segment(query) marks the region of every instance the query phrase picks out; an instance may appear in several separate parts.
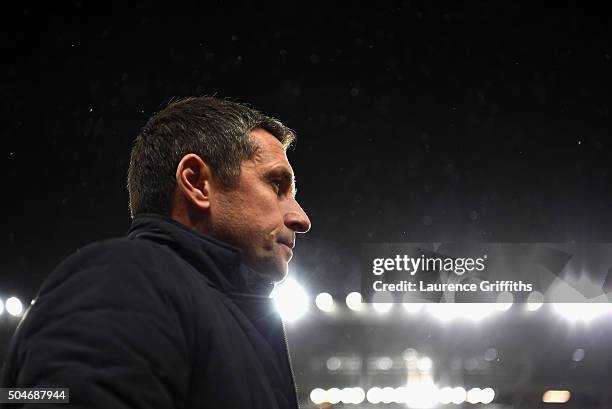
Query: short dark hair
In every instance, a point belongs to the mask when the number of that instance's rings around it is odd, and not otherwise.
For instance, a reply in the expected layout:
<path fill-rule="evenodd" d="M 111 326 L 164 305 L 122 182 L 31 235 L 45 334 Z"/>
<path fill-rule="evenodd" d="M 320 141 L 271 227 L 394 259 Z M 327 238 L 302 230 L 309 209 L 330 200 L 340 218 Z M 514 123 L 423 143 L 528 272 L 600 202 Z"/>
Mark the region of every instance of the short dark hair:
<path fill-rule="evenodd" d="M 127 182 L 130 210 L 132 217 L 142 213 L 155 213 L 169 216 L 176 187 L 176 170 L 181 158 L 190 153 L 198 154 L 210 167 L 213 173 L 224 187 L 234 188 L 240 174 L 241 161 L 251 158 L 256 153 L 257 145 L 250 139 L 250 131 L 259 128 L 268 131 L 282 143 L 286 150 L 295 139 L 295 133 L 279 121 L 245 105 L 218 98 L 203 96 L 205 97 L 190 97 L 174 101 L 165 108 L 151 117 L 136 138 L 131 154 Z"/>

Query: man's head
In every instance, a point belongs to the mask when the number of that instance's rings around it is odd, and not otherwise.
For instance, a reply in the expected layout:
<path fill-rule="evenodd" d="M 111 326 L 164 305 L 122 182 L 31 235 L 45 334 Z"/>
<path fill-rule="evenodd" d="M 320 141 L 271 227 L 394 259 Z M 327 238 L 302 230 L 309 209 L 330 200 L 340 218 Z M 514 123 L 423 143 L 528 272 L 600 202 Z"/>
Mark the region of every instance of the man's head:
<path fill-rule="evenodd" d="M 132 152 L 128 177 L 128 186 L 132 217 L 142 213 L 154 213 L 166 215 L 184 224 L 242 249 L 245 262 L 253 268 L 279 281 L 285 276 L 296 234 L 306 232 L 310 227 L 310 221 L 295 199 L 295 186 L 293 172 L 284 152 L 294 139 L 294 133 L 278 121 L 240 104 L 208 97 L 185 99 L 172 104 L 152 117 L 147 123 L 137 138 Z"/>

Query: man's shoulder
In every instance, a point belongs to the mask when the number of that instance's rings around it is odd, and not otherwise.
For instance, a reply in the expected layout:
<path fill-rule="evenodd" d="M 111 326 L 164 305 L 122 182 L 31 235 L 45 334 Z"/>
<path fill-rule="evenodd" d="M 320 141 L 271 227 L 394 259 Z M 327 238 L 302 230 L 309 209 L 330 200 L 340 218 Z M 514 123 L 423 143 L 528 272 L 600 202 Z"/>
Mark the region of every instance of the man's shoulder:
<path fill-rule="evenodd" d="M 91 284 L 100 284 L 106 282 L 115 282 L 124 286 L 145 281 L 150 282 L 163 281 L 168 274 L 168 267 L 174 265 L 178 262 L 177 257 L 168 249 L 164 246 L 147 240 L 141 240 L 128 237 L 121 237 L 94 242 L 78 250 L 66 258 L 51 272 L 41 290 L 42 294 L 48 289 L 59 286 L 66 286 L 70 283 Z"/>
<path fill-rule="evenodd" d="M 103 240 L 91 243 L 77 250 L 64 261 L 68 262 L 94 264 L 138 264 L 142 263 L 149 264 L 152 260 L 171 256 L 160 244 L 147 240 L 141 240 L 127 236 Z"/>

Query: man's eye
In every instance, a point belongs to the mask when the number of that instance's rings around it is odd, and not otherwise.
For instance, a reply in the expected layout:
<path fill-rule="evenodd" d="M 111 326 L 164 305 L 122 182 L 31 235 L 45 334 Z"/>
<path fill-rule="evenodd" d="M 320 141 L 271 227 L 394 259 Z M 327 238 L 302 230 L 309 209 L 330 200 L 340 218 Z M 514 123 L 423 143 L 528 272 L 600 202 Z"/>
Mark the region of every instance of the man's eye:
<path fill-rule="evenodd" d="M 274 189 L 277 194 L 280 192 L 281 186 L 281 182 L 279 181 L 272 181 L 271 183 Z"/>

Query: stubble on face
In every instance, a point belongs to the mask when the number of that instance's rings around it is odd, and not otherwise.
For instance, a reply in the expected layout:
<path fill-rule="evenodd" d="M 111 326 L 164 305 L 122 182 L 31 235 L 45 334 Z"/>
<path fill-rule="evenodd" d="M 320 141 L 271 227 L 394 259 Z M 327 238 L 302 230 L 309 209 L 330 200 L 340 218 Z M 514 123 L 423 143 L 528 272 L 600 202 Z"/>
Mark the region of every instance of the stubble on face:
<path fill-rule="evenodd" d="M 256 130 L 252 132 L 252 137 L 259 147 L 253 157 L 242 162 L 240 175 L 236 188 L 228 191 L 219 188 L 211 205 L 212 235 L 243 250 L 243 260 L 247 265 L 263 274 L 270 276 L 275 281 L 281 280 L 286 276 L 292 251 L 278 241 L 290 239 L 294 242 L 294 232 L 285 226 L 282 207 L 271 177 L 281 169 L 287 172 L 292 172 L 282 144 L 273 136 L 264 130 Z"/>

